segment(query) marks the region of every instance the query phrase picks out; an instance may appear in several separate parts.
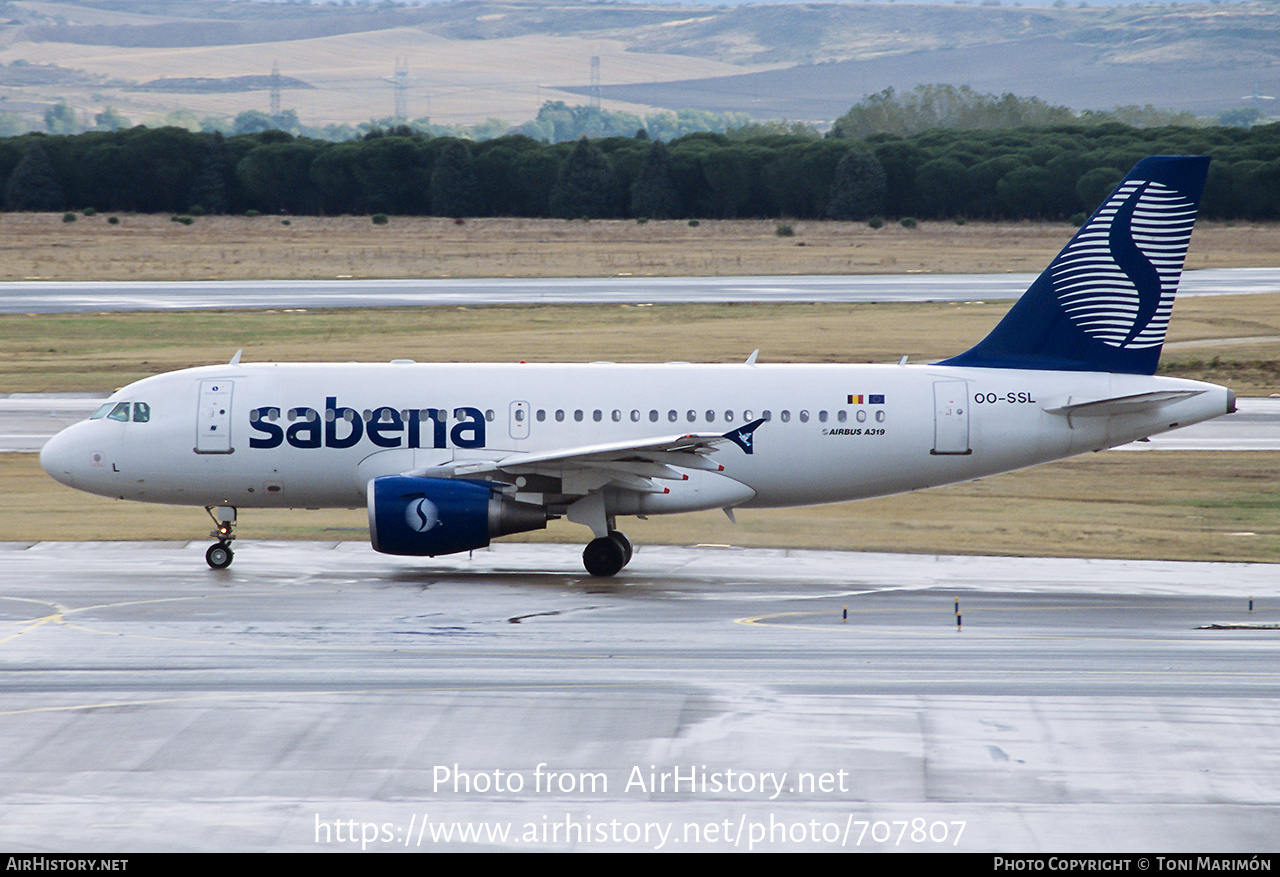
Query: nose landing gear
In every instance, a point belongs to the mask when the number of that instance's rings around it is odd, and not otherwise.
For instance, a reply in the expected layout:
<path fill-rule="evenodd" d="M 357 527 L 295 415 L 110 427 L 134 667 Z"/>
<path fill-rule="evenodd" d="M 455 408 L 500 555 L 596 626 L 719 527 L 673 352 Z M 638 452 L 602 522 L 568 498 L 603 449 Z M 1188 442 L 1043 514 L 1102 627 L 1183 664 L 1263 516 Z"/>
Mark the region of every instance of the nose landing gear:
<path fill-rule="evenodd" d="M 206 561 L 212 569 L 219 570 L 227 568 L 231 563 L 234 557 L 234 553 L 226 542 L 219 542 L 210 546 L 206 553 Z"/>
<path fill-rule="evenodd" d="M 211 569 L 220 570 L 229 567 L 235 556 L 229 544 L 235 539 L 233 530 L 236 519 L 236 511 L 235 507 L 219 506 L 217 507 L 206 507 L 206 511 L 215 522 L 215 529 L 210 535 L 218 541 L 206 551 L 206 561 Z"/>

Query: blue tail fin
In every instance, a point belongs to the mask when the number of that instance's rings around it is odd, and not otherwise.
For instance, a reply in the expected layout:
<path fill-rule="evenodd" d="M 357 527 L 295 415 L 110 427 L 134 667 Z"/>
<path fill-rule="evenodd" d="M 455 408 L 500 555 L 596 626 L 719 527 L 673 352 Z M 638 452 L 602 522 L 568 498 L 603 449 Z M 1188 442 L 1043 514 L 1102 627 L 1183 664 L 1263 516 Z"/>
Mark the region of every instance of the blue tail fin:
<path fill-rule="evenodd" d="M 986 338 L 964 353 L 939 364 L 960 366 L 1155 374 L 1210 159 L 1195 156 L 1159 156 L 1140 161 Z"/>

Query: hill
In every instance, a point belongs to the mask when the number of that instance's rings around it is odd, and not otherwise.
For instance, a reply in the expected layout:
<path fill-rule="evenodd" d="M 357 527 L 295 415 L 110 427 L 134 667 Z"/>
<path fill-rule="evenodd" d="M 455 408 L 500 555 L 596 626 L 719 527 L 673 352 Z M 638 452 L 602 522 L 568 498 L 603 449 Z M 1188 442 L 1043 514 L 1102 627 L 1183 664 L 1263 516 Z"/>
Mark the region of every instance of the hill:
<path fill-rule="evenodd" d="M 1209 115 L 1241 104 L 1241 96 L 1257 91 L 1280 95 L 1280 4 L 1273 2 L 1155 6 L 1031 8 L 1008 6 L 829 3 L 706 7 L 542 0 L 444 3 L 402 8 L 181 0 L 174 2 L 5 2 L 7 22 L 0 26 L 0 63 L 23 74 L 0 78 L 0 103 L 67 101 L 84 114 L 112 106 L 134 121 L 154 121 L 180 106 L 200 117 L 268 109 L 261 90 L 167 89 L 162 95 L 140 87 L 156 79 L 201 82 L 267 75 L 273 66 L 313 89 L 283 87 L 281 103 L 309 124 L 352 123 L 393 114 L 395 64 L 404 67 L 408 116 L 471 124 L 489 117 L 524 122 L 547 100 L 583 103 L 594 93 L 590 59 L 599 58 L 600 95 L 608 107 L 641 112 L 685 107 L 750 112 L 761 118 L 831 120 L 865 95 L 891 86 L 903 92 L 920 83 L 947 82 L 985 92 L 1014 92 L 1081 109 L 1145 103 Z"/>

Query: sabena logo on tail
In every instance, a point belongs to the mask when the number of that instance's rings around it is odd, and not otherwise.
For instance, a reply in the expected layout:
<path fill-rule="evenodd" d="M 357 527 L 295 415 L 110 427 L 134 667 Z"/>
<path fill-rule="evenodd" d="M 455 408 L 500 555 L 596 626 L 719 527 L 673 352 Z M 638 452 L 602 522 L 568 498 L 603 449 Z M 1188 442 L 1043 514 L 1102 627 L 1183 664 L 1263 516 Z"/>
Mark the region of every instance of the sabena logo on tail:
<path fill-rule="evenodd" d="M 1162 345 L 1196 215 L 1196 205 L 1161 183 L 1126 180 L 1049 267 L 1058 301 L 1073 322 L 1085 333 L 1111 347 L 1145 348 Z"/>
<path fill-rule="evenodd" d="M 1209 158 L 1194 156 L 1166 156 L 1148 158 L 1137 164 L 986 339 L 968 351 L 942 364 L 962 366 L 1155 374 L 1204 184 Z"/>

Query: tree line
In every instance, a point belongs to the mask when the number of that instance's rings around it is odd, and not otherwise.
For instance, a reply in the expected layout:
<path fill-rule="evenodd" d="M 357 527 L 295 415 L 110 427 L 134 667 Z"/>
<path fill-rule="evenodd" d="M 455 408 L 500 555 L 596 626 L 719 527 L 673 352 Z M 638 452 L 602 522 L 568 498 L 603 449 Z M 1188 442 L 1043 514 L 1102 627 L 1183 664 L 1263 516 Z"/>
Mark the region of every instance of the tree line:
<path fill-rule="evenodd" d="M 756 125 L 747 113 L 722 113 L 692 109 L 657 111 L 644 116 L 595 106 L 569 105 L 562 101 L 545 101 L 534 118 L 517 126 L 495 117 L 470 125 L 437 123 L 426 117 L 408 120 L 391 118 L 371 119 L 354 125 L 343 123 L 314 126 L 303 123 L 296 110 L 286 109 L 273 115 L 259 110 L 245 110 L 232 118 L 209 116 L 202 119 L 183 107 L 168 112 L 155 127 L 175 127 L 227 136 L 282 130 L 296 137 L 337 142 L 363 138 L 372 132 L 405 126 L 417 133 L 482 141 L 509 134 L 523 134 L 538 140 L 564 142 L 586 137 L 627 136 L 644 127 L 652 138 L 668 140 L 699 131 L 727 132 L 735 129 L 752 130 Z M 134 128 L 133 122 L 111 106 L 89 116 L 61 101 L 43 111 L 43 133 L 66 135 Z M 18 136 L 38 129 L 16 114 L 0 113 L 0 137 Z M 771 127 L 803 131 L 815 137 L 820 136 L 815 128 L 801 123 L 763 123 Z"/>
<path fill-rule="evenodd" d="M 634 134 L 552 143 L 516 133 L 483 141 L 425 134 L 407 127 L 373 130 L 360 139 L 333 143 L 271 130 L 232 136 L 173 127 L 96 131 L 71 135 L 29 134 L 0 140 L 0 174 L 4 210 L 203 213 L 372 214 L 589 218 L 902 218 L 1069 219 L 1091 211 L 1135 162 L 1151 154 L 1207 154 L 1213 158 L 1202 208 L 1205 216 L 1224 219 L 1280 220 L 1280 124 L 1243 127 L 1135 127 L 1111 122 L 1032 125 L 1000 129 L 934 128 L 912 133 L 879 132 L 854 136 L 844 127 L 823 138 L 766 124 L 733 136 L 702 131 L 665 141 L 641 129 Z"/>

